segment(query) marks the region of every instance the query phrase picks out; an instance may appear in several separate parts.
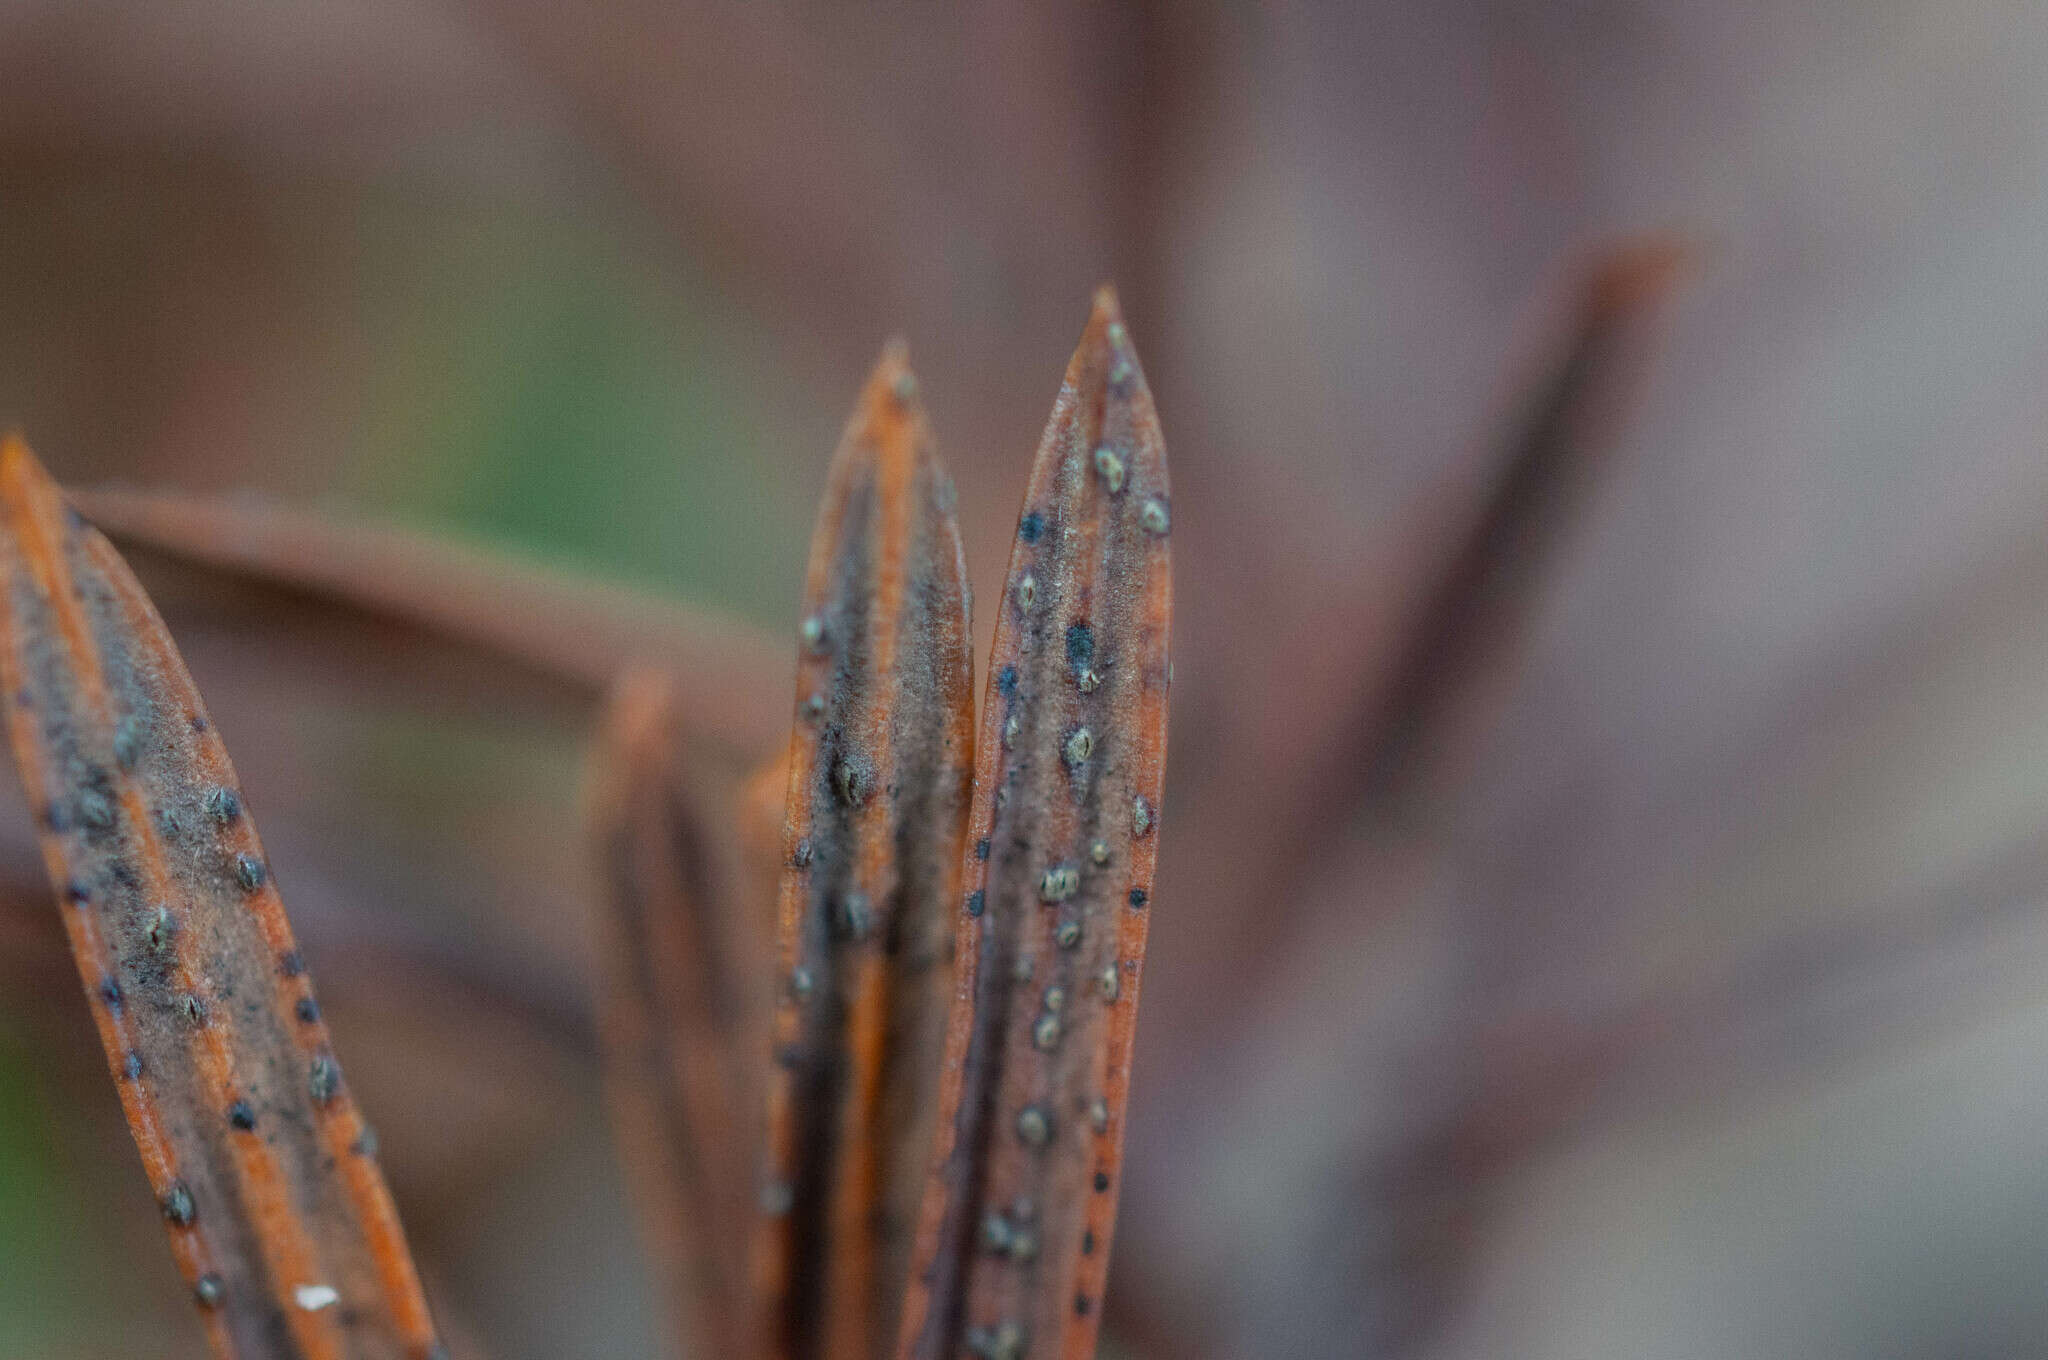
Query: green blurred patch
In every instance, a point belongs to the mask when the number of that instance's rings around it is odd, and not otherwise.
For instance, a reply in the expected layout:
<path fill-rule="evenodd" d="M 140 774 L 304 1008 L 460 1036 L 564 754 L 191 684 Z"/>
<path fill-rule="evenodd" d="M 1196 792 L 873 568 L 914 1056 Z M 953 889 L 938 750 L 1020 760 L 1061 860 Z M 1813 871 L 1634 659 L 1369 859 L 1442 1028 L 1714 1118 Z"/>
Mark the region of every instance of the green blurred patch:
<path fill-rule="evenodd" d="M 49 1098 L 33 1059 L 34 1048 L 19 1030 L 0 1020 L 0 1264 L 0 1356 L 48 1355 L 76 1336 L 87 1304 L 82 1283 L 92 1275 L 80 1269 L 89 1248 L 79 1235 L 81 1228 Z"/>
<path fill-rule="evenodd" d="M 774 485 L 761 451 L 772 437 L 763 360 L 746 358 L 735 338 L 749 333 L 745 318 L 721 312 L 714 293 L 666 251 L 635 251 L 603 213 L 583 219 L 500 203 L 470 214 L 410 198 L 372 199 L 360 224 L 363 321 L 378 341 L 363 396 L 358 485 L 340 488 L 351 500 L 516 545 L 635 582 L 767 620 L 791 610 L 806 528 L 798 498 Z"/>

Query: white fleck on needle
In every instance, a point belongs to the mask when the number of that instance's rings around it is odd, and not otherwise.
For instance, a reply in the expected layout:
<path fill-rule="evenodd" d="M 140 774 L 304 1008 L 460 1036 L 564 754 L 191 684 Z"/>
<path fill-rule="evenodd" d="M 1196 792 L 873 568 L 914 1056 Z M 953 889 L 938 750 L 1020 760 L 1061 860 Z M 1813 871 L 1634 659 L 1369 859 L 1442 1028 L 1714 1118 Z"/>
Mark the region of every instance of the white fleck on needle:
<path fill-rule="evenodd" d="M 340 1297 L 338 1291 L 331 1286 L 323 1284 L 298 1286 L 295 1290 L 295 1299 L 301 1309 L 310 1312 L 316 1312 L 337 1303 Z"/>

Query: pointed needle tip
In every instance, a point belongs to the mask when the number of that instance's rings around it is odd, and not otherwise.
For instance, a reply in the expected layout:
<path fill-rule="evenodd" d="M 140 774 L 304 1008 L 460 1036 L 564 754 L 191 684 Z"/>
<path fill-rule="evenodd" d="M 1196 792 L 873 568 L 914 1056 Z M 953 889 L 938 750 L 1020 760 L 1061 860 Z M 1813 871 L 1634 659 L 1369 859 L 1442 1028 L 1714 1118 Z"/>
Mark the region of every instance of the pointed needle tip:
<path fill-rule="evenodd" d="M 0 438 L 0 497 L 19 506 L 40 502 L 45 505 L 62 499 L 52 480 L 18 431 L 10 431 Z"/>
<path fill-rule="evenodd" d="M 1092 309 L 1096 316 L 1105 323 L 1116 322 L 1122 319 L 1118 295 L 1114 283 L 1104 282 L 1098 286 L 1093 295 Z"/>
<path fill-rule="evenodd" d="M 1613 245 L 1596 256 L 1588 281 L 1589 305 L 1600 313 L 1618 313 L 1660 301 L 1695 269 L 1699 257 L 1692 242 L 1674 232 L 1635 238 Z"/>
<path fill-rule="evenodd" d="M 908 342 L 900 335 L 886 341 L 869 379 L 865 406 L 871 420 L 875 415 L 897 410 L 908 410 L 912 408 L 919 393 L 919 381 L 909 362 Z"/>
<path fill-rule="evenodd" d="M 17 429 L 10 429 L 0 436 L 0 474 L 12 481 L 36 469 L 36 461 L 22 433 Z"/>

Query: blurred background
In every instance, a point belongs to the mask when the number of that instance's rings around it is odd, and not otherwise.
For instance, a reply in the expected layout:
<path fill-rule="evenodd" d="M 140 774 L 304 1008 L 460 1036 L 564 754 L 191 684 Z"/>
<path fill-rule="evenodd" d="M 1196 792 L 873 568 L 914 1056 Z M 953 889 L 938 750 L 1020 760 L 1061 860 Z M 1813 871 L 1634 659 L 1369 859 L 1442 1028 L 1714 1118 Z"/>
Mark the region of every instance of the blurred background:
<path fill-rule="evenodd" d="M 2048 12 L 2013 0 L 991 4 L 790 5 L 514 0 L 0 0 L 0 409 L 64 481 L 233 491 L 493 549 L 750 621 L 737 655 L 783 657 L 825 459 L 880 344 L 904 334 L 956 481 L 977 594 L 997 591 L 1025 470 L 1095 283 L 1114 278 L 1164 417 L 1175 476 L 1177 694 L 1161 863 L 1107 1356 L 1994 1357 L 2048 1354 L 2048 386 Z M 576 810 L 588 699 L 405 632 L 359 630 L 140 558 L 236 757 L 439 1308 L 462 1346 L 505 1359 L 652 1355 L 665 1334 L 605 1128 L 594 1063 L 588 875 Z M 0 1040 L 0 1357 L 195 1356 L 203 1352 L 100 1059 L 11 780 L 0 838 Z M 1673 232 L 1689 253 L 1670 289 L 1599 285 L 1609 242 Z M 752 721 L 787 702 L 787 673 L 763 663 Z M 1579 344 L 1603 305 L 1629 322 Z"/>

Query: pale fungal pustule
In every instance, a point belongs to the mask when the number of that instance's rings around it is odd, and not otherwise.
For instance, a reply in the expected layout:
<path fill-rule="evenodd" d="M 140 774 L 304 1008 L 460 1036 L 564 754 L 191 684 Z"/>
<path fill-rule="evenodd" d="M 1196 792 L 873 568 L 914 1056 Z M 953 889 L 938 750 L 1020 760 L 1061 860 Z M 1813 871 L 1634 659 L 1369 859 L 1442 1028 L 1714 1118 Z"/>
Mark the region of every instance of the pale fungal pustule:
<path fill-rule="evenodd" d="M 1124 488 L 1126 465 L 1123 458 L 1110 446 L 1104 445 L 1095 449 L 1094 464 L 1110 494 L 1119 493 Z"/>
<path fill-rule="evenodd" d="M 113 825 L 114 811 L 112 803 L 105 795 L 94 789 L 87 789 L 79 795 L 77 802 L 77 818 L 88 827 L 101 830 L 109 828 Z"/>
<path fill-rule="evenodd" d="M 241 809 L 239 797 L 234 790 L 224 787 L 217 787 L 209 792 L 203 801 L 203 807 L 207 814 L 220 824 L 230 824 L 239 817 Z"/>
<path fill-rule="evenodd" d="M 1017 1132 L 1022 1141 L 1031 1147 L 1043 1147 L 1050 1141 L 1052 1130 L 1050 1117 L 1044 1109 L 1037 1105 L 1027 1105 L 1019 1114 L 1017 1121 Z"/>
<path fill-rule="evenodd" d="M 1075 730 L 1068 738 L 1063 748 L 1063 752 L 1067 765 L 1078 766 L 1085 763 L 1092 755 L 1094 750 L 1094 738 L 1090 728 L 1082 727 Z"/>
<path fill-rule="evenodd" d="M 872 912 L 869 900 L 865 894 L 857 892 L 848 892 L 840 901 L 840 920 L 844 933 L 853 940 L 866 940 L 872 928 Z"/>
<path fill-rule="evenodd" d="M 1120 976 L 1117 966 L 1113 963 L 1104 968 L 1097 980 L 1100 990 L 1106 1001 L 1115 1002 L 1120 994 Z"/>
<path fill-rule="evenodd" d="M 1037 593 L 1037 585 L 1034 575 L 1027 573 L 1020 578 L 1015 588 L 1015 597 L 1020 610 L 1029 612 L 1035 604 Z"/>
<path fill-rule="evenodd" d="M 1133 799 L 1132 810 L 1132 822 L 1134 836 L 1141 838 L 1148 834 L 1153 824 L 1153 816 L 1150 804 L 1143 796 L 1138 796 Z"/>
<path fill-rule="evenodd" d="M 165 1220 L 175 1226 L 188 1227 L 197 1220 L 196 1204 L 188 1187 L 181 1181 L 173 1181 L 160 1198 L 160 1209 Z"/>
<path fill-rule="evenodd" d="M 1038 1249 L 1037 1236 L 1024 1219 L 1013 1220 L 996 1211 L 991 1211 L 983 1220 L 981 1238 L 983 1246 L 992 1254 L 1026 1262 L 1036 1257 Z"/>
<path fill-rule="evenodd" d="M 825 622 L 822 616 L 814 614 L 805 617 L 801 622 L 799 628 L 800 639 L 805 647 L 812 652 L 822 652 L 825 648 L 827 633 Z"/>
<path fill-rule="evenodd" d="M 117 763 L 124 769 L 133 769 L 140 759 L 143 752 L 150 725 L 146 717 L 138 714 L 125 717 L 118 725 L 114 740 L 114 752 Z"/>
<path fill-rule="evenodd" d="M 849 805 L 864 803 L 873 790 L 874 776 L 865 762 L 849 756 L 841 759 L 835 764 L 832 777 L 835 790 L 843 802 Z"/>
<path fill-rule="evenodd" d="M 1141 509 L 1139 518 L 1141 526 L 1148 532 L 1156 536 L 1163 536 L 1169 531 L 1170 521 L 1168 509 L 1164 503 L 1156 499 L 1148 499 Z"/>
<path fill-rule="evenodd" d="M 979 1360 L 1022 1360 L 1026 1350 L 1026 1336 L 1021 1326 L 1013 1321 L 1005 1321 L 992 1326 L 969 1328 L 965 1338 L 968 1351 Z"/>
<path fill-rule="evenodd" d="M 1110 848 L 1106 840 L 1098 838 L 1091 842 L 1089 849 L 1090 858 L 1096 865 L 1106 865 L 1110 857 Z"/>
<path fill-rule="evenodd" d="M 330 1102 L 337 1093 L 340 1083 L 339 1069 L 332 1060 L 325 1057 L 315 1057 L 309 1066 L 308 1089 L 315 1102 L 324 1105 Z"/>
<path fill-rule="evenodd" d="M 1048 903 L 1058 903 L 1073 897 L 1080 887 L 1080 874 L 1073 866 L 1061 864 L 1048 868 L 1041 879 L 1040 890 L 1041 898 Z"/>

